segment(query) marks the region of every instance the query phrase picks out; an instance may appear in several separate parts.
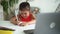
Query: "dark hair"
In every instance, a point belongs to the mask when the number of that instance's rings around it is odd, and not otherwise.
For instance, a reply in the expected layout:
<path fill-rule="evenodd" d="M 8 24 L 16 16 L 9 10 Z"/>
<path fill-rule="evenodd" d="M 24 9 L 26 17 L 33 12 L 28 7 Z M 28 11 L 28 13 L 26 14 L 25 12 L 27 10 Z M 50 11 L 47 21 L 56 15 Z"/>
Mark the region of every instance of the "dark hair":
<path fill-rule="evenodd" d="M 23 11 L 24 10 L 30 10 L 30 4 L 27 2 L 22 2 L 19 6 L 19 10 Z"/>

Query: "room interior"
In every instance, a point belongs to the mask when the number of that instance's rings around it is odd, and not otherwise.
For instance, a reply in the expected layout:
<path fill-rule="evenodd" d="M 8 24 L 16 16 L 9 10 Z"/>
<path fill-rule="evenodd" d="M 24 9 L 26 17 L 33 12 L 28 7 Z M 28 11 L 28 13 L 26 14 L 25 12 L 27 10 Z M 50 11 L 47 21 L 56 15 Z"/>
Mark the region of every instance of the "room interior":
<path fill-rule="evenodd" d="M 26 34 L 23 32 L 24 30 L 25 32 L 32 32 L 30 31 L 31 29 L 34 30 L 35 29 L 35 24 L 32 25 L 26 26 L 25 27 L 20 27 L 20 26 L 18 26 L 11 23 L 10 22 L 9 20 L 13 16 L 15 15 L 16 16 L 19 13 L 17 11 L 18 11 L 18 7 L 19 7 L 19 5 L 21 2 L 26 2 L 26 1 L 30 3 L 31 6 L 31 9 L 33 11 L 35 10 L 35 8 L 38 8 L 38 13 L 37 13 L 37 16 L 40 11 L 40 13 L 55 13 L 55 12 L 60 12 L 60 0 L 18 0 L 18 1 L 16 0 L 13 1 L 11 0 L 12 2 L 10 3 L 9 1 L 10 1 L 10 0 L 5 0 L 8 3 L 7 5 L 9 6 L 7 6 L 8 7 L 7 10 L 3 10 L 4 7 L 3 6 L 1 3 L 4 3 L 2 1 L 4 1 L 4 0 L 0 0 L 0 26 L 5 27 L 11 30 L 12 29 L 16 31 L 13 31 L 13 34 Z M 11 3 L 14 2 L 13 4 Z M 10 4 L 12 5 L 10 6 Z M 16 2 L 17 1 L 17 2 Z M 9 4 L 10 3 L 10 4 Z M 25 31 L 26 30 L 26 31 Z M 31 33 L 30 33 L 31 34 Z M 33 34 L 33 33 L 32 34 Z"/>

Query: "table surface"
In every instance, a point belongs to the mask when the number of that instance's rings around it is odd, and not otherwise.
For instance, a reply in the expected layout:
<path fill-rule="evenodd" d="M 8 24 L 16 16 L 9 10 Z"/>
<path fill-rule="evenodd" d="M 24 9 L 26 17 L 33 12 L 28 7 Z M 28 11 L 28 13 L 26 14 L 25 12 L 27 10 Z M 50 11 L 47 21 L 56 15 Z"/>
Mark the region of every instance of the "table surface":
<path fill-rule="evenodd" d="M 10 23 L 10 21 L 0 21 L 0 26 L 5 27 L 12 29 L 16 30 L 15 31 L 15 34 L 17 34 L 20 30 L 21 32 L 25 30 L 30 30 L 28 29 L 32 30 L 30 29 L 35 29 L 35 24 L 30 25 L 22 27 L 23 26 L 12 25 L 14 24 Z"/>

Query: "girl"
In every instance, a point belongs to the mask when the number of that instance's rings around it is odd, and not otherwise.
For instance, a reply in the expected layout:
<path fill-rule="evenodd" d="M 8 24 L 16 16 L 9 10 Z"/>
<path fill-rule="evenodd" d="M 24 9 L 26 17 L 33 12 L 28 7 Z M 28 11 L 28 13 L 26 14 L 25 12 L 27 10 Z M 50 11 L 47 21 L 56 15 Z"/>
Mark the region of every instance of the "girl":
<path fill-rule="evenodd" d="M 14 25 L 24 26 L 28 25 L 33 24 L 36 22 L 36 18 L 35 17 L 32 13 L 30 9 L 30 4 L 27 2 L 22 2 L 19 6 L 19 12 L 18 16 L 18 20 L 17 22 L 16 16 L 15 16 L 10 19 L 11 23 L 16 24 Z M 23 23 L 20 23 L 21 22 Z"/>

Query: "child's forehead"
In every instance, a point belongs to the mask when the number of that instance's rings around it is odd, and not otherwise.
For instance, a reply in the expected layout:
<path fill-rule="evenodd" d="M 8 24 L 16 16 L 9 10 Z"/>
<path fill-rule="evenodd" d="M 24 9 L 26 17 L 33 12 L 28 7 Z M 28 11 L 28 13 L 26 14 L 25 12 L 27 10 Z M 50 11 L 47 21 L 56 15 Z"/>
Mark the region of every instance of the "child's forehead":
<path fill-rule="evenodd" d="M 28 11 L 20 11 L 20 13 L 26 13 L 30 11 Z"/>
<path fill-rule="evenodd" d="M 19 11 L 22 12 L 29 12 L 29 10 L 22 10 L 24 11 Z"/>

